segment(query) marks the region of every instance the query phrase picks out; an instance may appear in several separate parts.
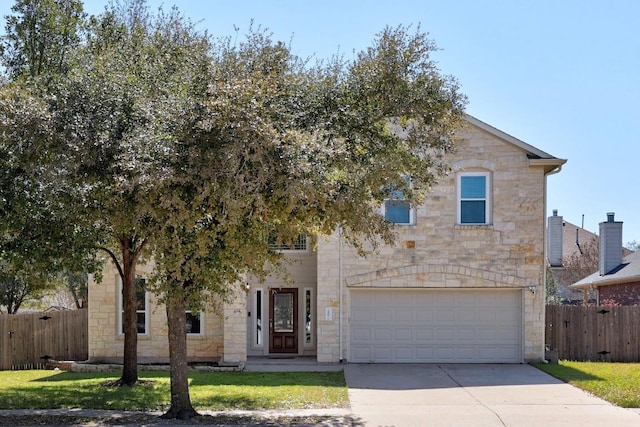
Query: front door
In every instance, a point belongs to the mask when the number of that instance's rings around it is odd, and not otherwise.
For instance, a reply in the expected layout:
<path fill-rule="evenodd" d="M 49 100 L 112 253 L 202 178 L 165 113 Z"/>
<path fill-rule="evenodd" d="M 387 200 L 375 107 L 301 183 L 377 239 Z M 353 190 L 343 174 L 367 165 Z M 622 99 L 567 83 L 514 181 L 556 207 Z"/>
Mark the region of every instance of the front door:
<path fill-rule="evenodd" d="M 270 333 L 269 340 L 269 353 L 298 353 L 298 290 L 295 288 L 280 288 L 278 289 L 270 289 L 269 308 L 269 329 Z"/>

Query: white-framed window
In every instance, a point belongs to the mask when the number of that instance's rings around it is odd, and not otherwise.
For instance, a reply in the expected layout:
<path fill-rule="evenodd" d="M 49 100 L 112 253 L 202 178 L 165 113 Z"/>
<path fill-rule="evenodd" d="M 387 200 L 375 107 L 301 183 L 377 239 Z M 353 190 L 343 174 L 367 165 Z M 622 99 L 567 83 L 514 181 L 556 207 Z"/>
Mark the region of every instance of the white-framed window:
<path fill-rule="evenodd" d="M 414 210 L 410 203 L 406 201 L 403 191 L 397 189 L 389 191 L 389 197 L 385 199 L 382 209 L 382 213 L 386 221 L 399 225 L 414 225 Z M 405 182 L 410 185 L 410 178 L 407 176 L 404 177 Z"/>
<path fill-rule="evenodd" d="M 202 328 L 202 319 L 203 317 L 202 312 L 194 312 L 188 308 L 185 312 L 186 318 L 186 331 L 188 335 L 200 335 L 203 333 Z"/>
<path fill-rule="evenodd" d="M 481 225 L 491 224 L 491 173 L 479 171 L 477 172 L 462 172 L 458 174 L 457 179 L 458 211 L 458 224 Z"/>
<path fill-rule="evenodd" d="M 304 322 L 304 347 L 314 347 L 314 342 L 315 336 L 314 309 L 315 303 L 312 288 L 304 288 L 304 305 L 305 303 L 304 311 L 305 315 Z"/>
<path fill-rule="evenodd" d="M 269 248 L 275 251 L 286 252 L 306 252 L 308 247 L 307 242 L 307 235 L 300 234 L 294 241 L 285 243 L 283 242 L 279 242 L 275 235 L 270 235 L 268 240 Z"/>
<path fill-rule="evenodd" d="M 148 311 L 149 305 L 149 294 L 146 290 L 146 286 L 147 282 L 146 278 L 138 277 L 134 278 L 134 283 L 136 290 L 136 322 L 137 330 L 139 335 L 147 335 L 149 332 L 149 315 Z M 118 335 L 124 335 L 124 324 L 123 319 L 124 315 L 123 298 L 123 291 L 122 282 L 119 278 L 118 305 Z"/>

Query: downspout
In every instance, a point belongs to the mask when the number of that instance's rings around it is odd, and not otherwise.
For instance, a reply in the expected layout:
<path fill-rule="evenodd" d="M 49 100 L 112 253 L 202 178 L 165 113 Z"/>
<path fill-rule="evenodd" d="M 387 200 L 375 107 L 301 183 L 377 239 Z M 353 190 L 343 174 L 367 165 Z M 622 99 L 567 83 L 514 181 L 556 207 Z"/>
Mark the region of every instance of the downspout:
<path fill-rule="evenodd" d="M 342 320 L 343 310 L 343 248 L 342 229 L 341 227 L 338 228 L 339 248 L 339 253 L 338 251 L 339 259 L 339 279 L 339 315 L 339 362 L 342 362 L 344 360 L 343 355 L 343 324 Z"/>
<path fill-rule="evenodd" d="M 547 217 L 546 219 L 547 211 L 547 182 L 548 176 L 559 173 L 562 169 L 562 165 L 559 166 L 544 174 L 543 195 L 543 286 L 544 292 L 542 296 L 543 300 L 543 308 L 542 313 L 543 319 L 543 325 L 546 323 L 546 306 L 547 284 L 547 273 L 549 269 L 547 268 L 548 258 L 548 254 Z M 543 360 L 544 362 L 546 343 L 545 328 L 543 327 L 543 346 L 542 350 Z M 523 330 L 524 328 L 524 321 L 523 323 Z"/>

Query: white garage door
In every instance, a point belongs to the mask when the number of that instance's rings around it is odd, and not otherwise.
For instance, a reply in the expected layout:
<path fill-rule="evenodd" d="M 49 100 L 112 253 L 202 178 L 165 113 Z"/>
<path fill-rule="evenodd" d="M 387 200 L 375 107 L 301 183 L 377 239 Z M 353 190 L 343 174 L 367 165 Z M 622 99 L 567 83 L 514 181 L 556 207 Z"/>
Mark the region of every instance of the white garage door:
<path fill-rule="evenodd" d="M 350 342 L 350 361 L 363 363 L 522 363 L 521 349 L 522 337 L 521 290 L 374 290 L 351 290 Z"/>

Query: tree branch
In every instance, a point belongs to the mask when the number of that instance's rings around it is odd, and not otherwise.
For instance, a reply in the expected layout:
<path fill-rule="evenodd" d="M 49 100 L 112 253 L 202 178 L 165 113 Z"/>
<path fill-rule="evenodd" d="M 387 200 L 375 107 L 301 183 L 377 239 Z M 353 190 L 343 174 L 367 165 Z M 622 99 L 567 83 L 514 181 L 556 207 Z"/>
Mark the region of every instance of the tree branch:
<path fill-rule="evenodd" d="M 103 246 L 99 246 L 96 248 L 105 251 L 110 257 L 113 261 L 116 267 L 121 278 L 122 279 L 124 279 L 124 273 L 117 257 L 114 252 L 109 249 L 109 248 Z"/>

